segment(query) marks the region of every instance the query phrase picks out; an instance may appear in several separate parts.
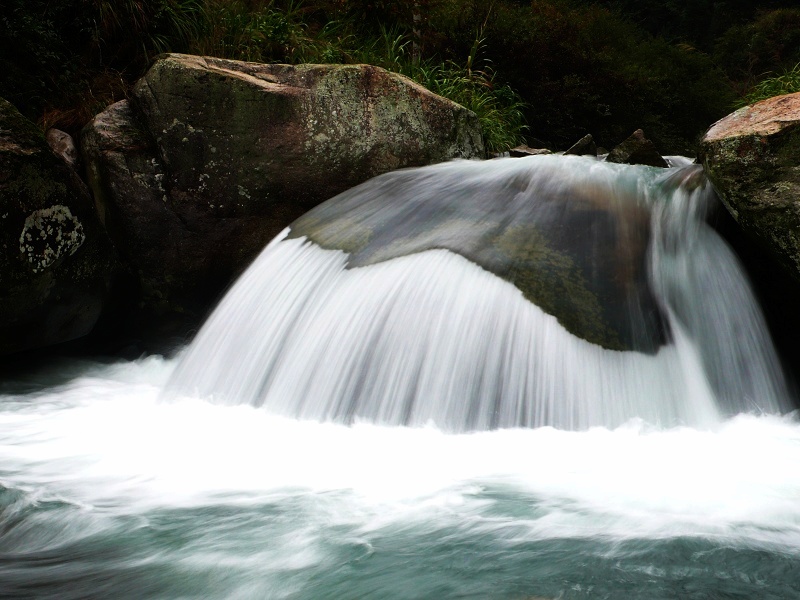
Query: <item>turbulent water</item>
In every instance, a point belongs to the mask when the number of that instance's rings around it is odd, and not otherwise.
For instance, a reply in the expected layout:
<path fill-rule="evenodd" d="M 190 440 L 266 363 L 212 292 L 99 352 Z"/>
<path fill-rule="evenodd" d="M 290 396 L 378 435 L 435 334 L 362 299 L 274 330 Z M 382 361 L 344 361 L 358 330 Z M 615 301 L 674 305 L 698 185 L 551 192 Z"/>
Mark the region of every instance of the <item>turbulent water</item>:
<path fill-rule="evenodd" d="M 637 419 L 617 428 L 571 432 L 547 428 L 448 434 L 438 429 L 326 424 L 282 418 L 250 406 L 218 406 L 196 399 L 163 404 L 157 399 L 173 363 L 153 358 L 121 365 L 64 365 L 37 376 L 37 384 L 4 386 L 0 406 L 0 598 L 270 598 L 321 599 L 438 598 L 779 599 L 800 598 L 800 424 L 784 416 L 738 416 L 712 429 L 656 429 Z"/>
<path fill-rule="evenodd" d="M 553 317 L 529 303 L 513 285 L 446 247 L 349 268 L 344 253 L 288 236 L 272 244 L 231 294 L 195 343 L 174 360 L 153 356 L 127 362 L 55 361 L 34 371 L 6 374 L 0 385 L 0 598 L 29 599 L 141 598 L 434 599 L 800 599 L 800 421 L 780 413 L 788 397 L 757 307 L 731 252 L 702 221 L 703 194 L 658 179 L 650 169 L 611 168 L 631 181 L 652 217 L 647 281 L 666 320 L 664 341 L 654 352 L 619 352 L 579 341 Z"/>

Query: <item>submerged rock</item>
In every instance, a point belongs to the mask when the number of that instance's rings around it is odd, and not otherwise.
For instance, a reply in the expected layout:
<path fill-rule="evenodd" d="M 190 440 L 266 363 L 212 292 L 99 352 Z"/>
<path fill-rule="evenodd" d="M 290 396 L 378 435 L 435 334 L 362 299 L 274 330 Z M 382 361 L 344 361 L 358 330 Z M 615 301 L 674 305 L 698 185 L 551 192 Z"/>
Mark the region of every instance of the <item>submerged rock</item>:
<path fill-rule="evenodd" d="M 0 256 L 0 355 L 68 341 L 84 336 L 92 330 L 104 306 L 115 263 L 110 243 L 97 218 L 88 190 L 72 168 L 52 152 L 41 132 L 9 103 L 0 98 L 0 244 L 3 250 Z"/>
<path fill-rule="evenodd" d="M 701 145 L 701 161 L 727 209 L 745 233 L 762 247 L 768 250 L 794 279 L 800 283 L 800 152 L 800 92 L 769 99 L 738 110 L 713 125 L 704 136 Z"/>
<path fill-rule="evenodd" d="M 618 177 L 615 169 L 592 171 L 587 158 L 551 156 L 482 163 L 467 171 L 459 164 L 387 174 L 346 192 L 307 213 L 291 225 L 290 238 L 306 237 L 324 248 L 347 252 L 349 268 L 361 267 L 434 249 L 448 249 L 515 285 L 528 300 L 556 318 L 570 333 L 607 349 L 653 352 L 665 341 L 666 334 L 660 310 L 649 289 L 646 270 L 651 214 L 649 208 L 638 200 L 635 180 Z"/>
<path fill-rule="evenodd" d="M 484 149 L 477 116 L 462 107 L 433 94 L 404 77 L 368 65 L 269 65 L 174 54 L 163 56 L 137 84 L 131 102 L 117 103 L 95 118 L 83 133 L 83 149 L 91 184 L 112 237 L 139 280 L 143 292 L 142 306 L 150 311 L 202 311 L 278 232 L 313 206 L 369 178 L 389 170 L 458 158 L 484 157 Z"/>

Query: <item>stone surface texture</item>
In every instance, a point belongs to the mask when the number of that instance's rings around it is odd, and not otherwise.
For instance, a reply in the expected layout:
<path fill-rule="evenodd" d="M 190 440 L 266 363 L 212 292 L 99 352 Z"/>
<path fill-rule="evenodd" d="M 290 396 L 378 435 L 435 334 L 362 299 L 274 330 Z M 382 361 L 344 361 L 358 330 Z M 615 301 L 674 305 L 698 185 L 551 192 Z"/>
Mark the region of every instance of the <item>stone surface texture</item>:
<path fill-rule="evenodd" d="M 738 110 L 713 125 L 705 135 L 701 143 L 700 160 L 726 207 L 746 235 L 770 253 L 796 281 L 800 282 L 800 93 L 772 98 Z"/>
<path fill-rule="evenodd" d="M 143 307 L 158 312 L 205 310 L 209 300 L 217 297 L 269 240 L 300 215 L 330 197 L 385 171 L 461 158 L 484 157 L 484 149 L 477 117 L 462 107 L 433 94 L 404 77 L 368 65 L 269 65 L 176 54 L 162 56 L 136 85 L 131 100 L 114 104 L 84 129 L 82 148 L 89 179 L 109 233 L 140 284 Z"/>
<path fill-rule="evenodd" d="M 66 342 L 83 336 L 91 331 L 103 310 L 116 264 L 111 244 L 97 217 L 88 190 L 74 170 L 51 150 L 41 132 L 9 103 L 0 98 L 0 266 L 0 355 Z"/>
<path fill-rule="evenodd" d="M 666 168 L 668 164 L 660 154 L 653 143 L 645 137 L 643 130 L 639 129 L 613 149 L 608 155 L 605 160 L 609 162 L 616 163 L 638 165 L 643 165 Z"/>

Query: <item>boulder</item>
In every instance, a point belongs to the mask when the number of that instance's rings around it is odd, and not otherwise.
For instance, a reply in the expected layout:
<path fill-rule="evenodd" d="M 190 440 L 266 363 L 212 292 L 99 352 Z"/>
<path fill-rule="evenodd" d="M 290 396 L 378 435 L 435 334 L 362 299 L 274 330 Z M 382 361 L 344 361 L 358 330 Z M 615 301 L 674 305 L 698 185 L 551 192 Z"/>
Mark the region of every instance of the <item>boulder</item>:
<path fill-rule="evenodd" d="M 526 145 L 521 145 L 509 150 L 509 157 L 518 158 L 530 156 L 545 155 L 553 154 L 551 150 L 544 148 L 533 148 Z"/>
<path fill-rule="evenodd" d="M 668 164 L 656 149 L 654 144 L 650 140 L 646 138 L 642 130 L 638 129 L 632 135 L 617 146 L 609 153 L 605 160 L 608 162 L 617 163 L 639 165 L 647 165 L 657 167 L 667 168 Z"/>
<path fill-rule="evenodd" d="M 0 355 L 73 340 L 90 332 L 101 314 L 115 267 L 114 255 L 110 242 L 97 217 L 88 190 L 73 169 L 51 151 L 42 133 L 7 101 L 0 99 L 0 244 L 3 250 L 0 259 Z"/>
<path fill-rule="evenodd" d="M 70 166 L 76 168 L 78 161 L 78 151 L 73 138 L 67 133 L 58 129 L 51 128 L 45 133 L 45 138 L 52 151 Z"/>
<path fill-rule="evenodd" d="M 82 134 L 82 149 L 91 185 L 112 238 L 140 282 L 143 308 L 158 312 L 203 311 L 273 236 L 313 206 L 371 177 L 390 170 L 458 158 L 484 157 L 484 149 L 478 119 L 472 112 L 430 92 L 402 76 L 368 65 L 268 65 L 173 54 L 161 57 L 135 86 L 131 101 L 114 104 L 90 123 Z"/>
<path fill-rule="evenodd" d="M 800 92 L 769 99 L 738 110 L 719 121 L 709 129 L 702 140 L 700 158 L 723 203 L 745 233 L 773 255 L 794 279 L 800 283 Z"/>
<path fill-rule="evenodd" d="M 598 156 L 598 149 L 591 134 L 587 134 L 570 147 L 564 154 L 569 155 L 577 155 L 581 156 L 583 155 Z"/>

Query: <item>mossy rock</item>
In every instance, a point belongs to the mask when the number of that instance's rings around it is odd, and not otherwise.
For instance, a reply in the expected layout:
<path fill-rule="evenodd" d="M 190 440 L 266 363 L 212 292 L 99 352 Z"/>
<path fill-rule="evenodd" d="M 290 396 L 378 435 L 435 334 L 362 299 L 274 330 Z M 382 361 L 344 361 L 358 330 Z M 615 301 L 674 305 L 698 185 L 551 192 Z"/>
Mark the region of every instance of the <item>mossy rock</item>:
<path fill-rule="evenodd" d="M 7 101 L 0 99 L 0 270 L 0 355 L 73 340 L 89 333 L 103 310 L 111 280 L 117 264 L 108 238 L 100 223 L 87 188 L 72 169 L 51 151 L 42 133 Z"/>
<path fill-rule="evenodd" d="M 700 160 L 724 204 L 746 235 L 771 254 L 796 281 L 800 284 L 800 93 L 772 98 L 738 110 L 721 120 L 711 127 L 702 140 Z"/>
<path fill-rule="evenodd" d="M 91 184 L 115 244 L 139 282 L 141 308 L 159 314 L 194 312 L 201 316 L 270 239 L 313 206 L 376 175 L 398 168 L 485 155 L 478 118 L 466 109 L 428 91 L 404 77 L 367 65 L 269 65 L 169 53 L 160 57 L 136 85 L 131 100 L 111 106 L 84 130 L 82 146 Z"/>

